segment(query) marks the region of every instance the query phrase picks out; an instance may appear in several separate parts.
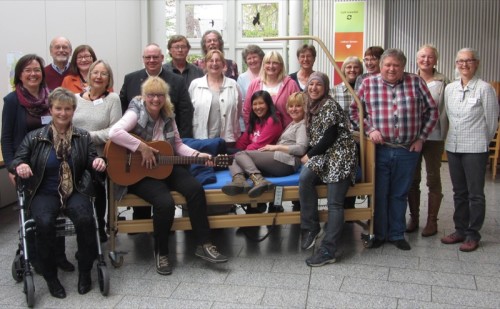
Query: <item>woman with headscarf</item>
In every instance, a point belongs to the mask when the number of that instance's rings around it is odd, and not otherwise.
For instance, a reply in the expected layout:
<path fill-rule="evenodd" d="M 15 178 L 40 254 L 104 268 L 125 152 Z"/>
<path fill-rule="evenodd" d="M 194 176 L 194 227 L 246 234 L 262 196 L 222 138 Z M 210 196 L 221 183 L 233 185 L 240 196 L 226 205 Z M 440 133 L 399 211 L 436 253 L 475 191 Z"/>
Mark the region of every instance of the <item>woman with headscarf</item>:
<path fill-rule="evenodd" d="M 310 148 L 307 154 L 303 156 L 301 160 L 304 165 L 299 178 L 299 192 L 301 208 L 301 226 L 303 233 L 301 246 L 303 250 L 312 248 L 321 230 L 319 223 L 318 204 L 318 198 L 315 186 L 323 181 L 327 186 L 328 223 L 325 229 L 326 234 L 318 251 L 305 261 L 308 266 L 321 266 L 336 261 L 337 248 L 344 221 L 344 200 L 349 187 L 354 184 L 357 165 L 356 145 L 349 129 L 348 121 L 342 108 L 329 94 L 329 78 L 323 72 L 313 72 L 306 85 L 307 109 L 306 125 Z"/>

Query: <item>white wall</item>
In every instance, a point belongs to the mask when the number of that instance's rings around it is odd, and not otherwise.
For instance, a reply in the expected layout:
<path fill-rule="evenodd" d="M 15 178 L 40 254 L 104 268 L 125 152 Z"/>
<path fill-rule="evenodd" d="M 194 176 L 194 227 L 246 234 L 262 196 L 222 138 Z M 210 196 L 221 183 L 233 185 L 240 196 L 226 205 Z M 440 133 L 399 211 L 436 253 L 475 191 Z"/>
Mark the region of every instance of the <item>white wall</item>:
<path fill-rule="evenodd" d="M 71 41 L 73 48 L 81 44 L 88 44 L 92 46 L 98 58 L 107 60 L 111 65 L 115 78 L 115 92 L 119 91 L 123 82 L 124 75 L 142 67 L 141 53 L 143 48 L 151 35 L 147 28 L 148 20 L 148 4 L 156 2 L 165 3 L 160 0 L 129 0 L 125 1 L 117 0 L 82 0 L 62 1 L 58 0 L 32 1 L 5 1 L 1 0 L 0 8 L 0 99 L 12 90 L 9 87 L 9 69 L 6 64 L 6 56 L 8 52 L 35 53 L 43 57 L 48 64 L 52 61 L 49 52 L 49 44 L 51 39 L 56 36 L 65 36 Z M 3 107 L 3 100 L 0 100 L 0 111 Z"/>

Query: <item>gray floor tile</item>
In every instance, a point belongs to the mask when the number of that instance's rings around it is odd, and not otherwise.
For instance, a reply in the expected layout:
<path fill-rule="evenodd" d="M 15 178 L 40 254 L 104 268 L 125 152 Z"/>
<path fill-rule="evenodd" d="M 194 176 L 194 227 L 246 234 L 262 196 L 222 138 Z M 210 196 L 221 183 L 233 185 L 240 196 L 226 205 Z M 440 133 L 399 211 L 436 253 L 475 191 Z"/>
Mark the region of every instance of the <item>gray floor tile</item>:
<path fill-rule="evenodd" d="M 125 296 L 116 306 L 116 308 L 173 308 L 171 309 L 177 308 L 181 309 L 188 308 L 211 308 L 212 302 L 210 301 L 197 301 L 193 300 L 179 299 L 159 297 L 141 297 Z"/>
<path fill-rule="evenodd" d="M 465 289 L 477 289 L 473 275 L 466 275 L 454 274 L 432 271 L 413 270 L 407 269 L 391 268 L 389 275 L 389 281 L 401 282 L 435 286 L 441 286 Z"/>
<path fill-rule="evenodd" d="M 277 288 L 267 288 L 262 301 L 262 305 L 267 306 L 279 306 L 283 308 L 304 308 L 306 304 L 307 292 L 306 290 L 283 289 Z"/>
<path fill-rule="evenodd" d="M 194 300 L 209 300 L 223 302 L 250 304 L 260 304 L 265 292 L 265 288 L 248 286 L 242 287 L 243 286 L 221 285 L 210 285 L 194 283 L 181 283 L 174 293 L 172 295 L 173 298 Z"/>
<path fill-rule="evenodd" d="M 233 271 L 228 277 L 225 284 L 244 286 L 264 287 L 277 288 L 289 288 L 303 290 L 307 289 L 309 282 L 309 275 L 291 274 L 284 273 L 266 272 L 235 271 Z"/>
<path fill-rule="evenodd" d="M 481 308 L 500 308 L 500 293 L 479 291 L 473 290 L 456 289 L 444 287 L 432 287 L 432 298 L 433 302 L 451 304 L 456 305 L 476 307 Z"/>
<path fill-rule="evenodd" d="M 307 308 L 397 308 L 397 299 L 389 297 L 370 295 L 365 295 L 357 293 L 350 293 L 333 291 L 317 290 L 311 290 L 307 299 Z"/>
<path fill-rule="evenodd" d="M 475 278 L 477 286 L 477 290 L 481 291 L 485 291 L 496 292 L 500 293 L 500 277 L 491 277 L 475 276 Z"/>
<path fill-rule="evenodd" d="M 408 283 L 384 281 L 380 280 L 364 279 L 345 277 L 340 290 L 342 292 L 357 293 L 380 296 L 400 298 L 411 299 L 426 301 L 431 301 L 431 286 Z"/>

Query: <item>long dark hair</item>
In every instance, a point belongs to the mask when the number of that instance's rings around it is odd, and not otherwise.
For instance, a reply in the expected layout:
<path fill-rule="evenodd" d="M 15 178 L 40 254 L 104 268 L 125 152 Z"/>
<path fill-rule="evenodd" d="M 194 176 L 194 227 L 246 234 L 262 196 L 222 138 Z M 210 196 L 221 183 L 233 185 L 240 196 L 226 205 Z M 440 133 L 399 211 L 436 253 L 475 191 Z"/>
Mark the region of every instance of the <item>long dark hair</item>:
<path fill-rule="evenodd" d="M 249 120 L 249 124 L 247 130 L 248 133 L 253 133 L 256 123 L 266 122 L 269 117 L 271 117 L 275 123 L 281 122 L 277 114 L 276 109 L 271 96 L 267 91 L 263 90 L 255 91 L 252 96 L 250 101 L 252 105 L 254 100 L 258 98 L 262 98 L 266 104 L 268 108 L 267 113 L 263 117 L 263 119 L 259 118 L 252 110 L 250 114 Z"/>

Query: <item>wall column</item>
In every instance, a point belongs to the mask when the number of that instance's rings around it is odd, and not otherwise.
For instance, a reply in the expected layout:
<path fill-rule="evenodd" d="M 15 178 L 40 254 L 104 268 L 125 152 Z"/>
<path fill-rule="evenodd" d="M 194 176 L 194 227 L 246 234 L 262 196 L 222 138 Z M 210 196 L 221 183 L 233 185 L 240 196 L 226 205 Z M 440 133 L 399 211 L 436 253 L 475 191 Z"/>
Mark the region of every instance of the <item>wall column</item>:
<path fill-rule="evenodd" d="M 303 0 L 288 0 L 289 10 L 289 31 L 288 36 L 309 35 L 303 33 Z M 299 40 L 292 40 L 288 42 L 288 73 L 293 73 L 300 69 L 297 59 L 296 54 L 297 49 L 304 43 Z"/>

